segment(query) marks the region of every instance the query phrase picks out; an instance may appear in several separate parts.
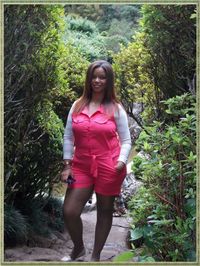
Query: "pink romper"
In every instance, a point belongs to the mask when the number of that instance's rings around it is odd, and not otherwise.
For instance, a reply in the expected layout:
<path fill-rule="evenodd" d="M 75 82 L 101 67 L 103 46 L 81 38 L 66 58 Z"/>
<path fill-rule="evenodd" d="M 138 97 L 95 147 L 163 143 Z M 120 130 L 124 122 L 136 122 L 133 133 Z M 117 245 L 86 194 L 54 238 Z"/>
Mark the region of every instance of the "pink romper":
<path fill-rule="evenodd" d="M 104 195 L 119 195 L 121 186 L 126 174 L 126 165 L 119 173 L 114 167 L 117 163 L 120 152 L 120 144 L 116 129 L 116 125 L 114 116 L 109 117 L 105 112 L 104 114 L 103 106 L 100 106 L 98 110 L 90 116 L 87 114 L 87 106 L 80 114 L 72 114 L 72 127 L 74 138 L 75 149 L 72 164 L 72 169 L 74 177 L 76 181 L 68 187 L 75 188 L 81 188 L 94 186 L 94 192 Z"/>

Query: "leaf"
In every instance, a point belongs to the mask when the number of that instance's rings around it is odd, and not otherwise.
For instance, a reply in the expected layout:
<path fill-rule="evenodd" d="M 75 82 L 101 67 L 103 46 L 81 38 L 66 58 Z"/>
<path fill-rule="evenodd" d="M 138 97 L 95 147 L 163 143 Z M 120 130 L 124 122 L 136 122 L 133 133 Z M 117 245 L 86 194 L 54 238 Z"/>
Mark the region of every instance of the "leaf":
<path fill-rule="evenodd" d="M 155 262 L 155 259 L 153 257 L 145 256 L 140 256 L 139 258 L 139 262 Z"/>
<path fill-rule="evenodd" d="M 148 223 L 158 225 L 164 225 L 172 223 L 174 221 L 171 219 L 169 220 L 149 220 Z"/>
<path fill-rule="evenodd" d="M 190 19 L 196 19 L 197 18 L 197 14 L 195 13 L 193 13 L 190 17 Z"/>
<path fill-rule="evenodd" d="M 132 251 L 129 251 L 122 253 L 114 258 L 113 261 L 118 262 L 120 262 L 129 261 L 133 258 L 134 254 Z"/>
<path fill-rule="evenodd" d="M 188 199 L 184 207 L 185 207 L 185 209 L 186 213 L 192 216 L 193 217 L 195 217 L 196 213 L 196 203 L 195 199 Z"/>
<path fill-rule="evenodd" d="M 144 142 L 144 150 L 149 150 L 151 147 L 147 142 Z"/>
<path fill-rule="evenodd" d="M 135 240 L 139 239 L 143 237 L 143 230 L 140 228 L 136 228 L 133 230 L 131 230 L 131 239 L 132 241 Z"/>

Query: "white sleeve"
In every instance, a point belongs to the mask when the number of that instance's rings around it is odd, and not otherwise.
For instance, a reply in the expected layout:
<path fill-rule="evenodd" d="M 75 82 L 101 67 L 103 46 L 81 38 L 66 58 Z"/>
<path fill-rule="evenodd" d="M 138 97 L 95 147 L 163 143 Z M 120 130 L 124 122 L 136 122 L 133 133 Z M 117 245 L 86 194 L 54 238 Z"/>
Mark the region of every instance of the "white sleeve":
<path fill-rule="evenodd" d="M 131 148 L 131 138 L 129 129 L 128 124 L 128 120 L 127 115 L 125 111 L 121 105 L 119 103 L 118 108 L 119 106 L 119 111 L 116 111 L 114 115 L 115 120 L 117 128 L 117 133 L 118 133 L 121 146 L 120 154 L 118 160 L 119 161 L 123 161 L 121 162 L 127 163 L 128 158 Z"/>
<path fill-rule="evenodd" d="M 63 143 L 63 159 L 67 159 L 71 160 L 73 156 L 74 148 L 74 137 L 72 129 L 72 112 L 74 104 L 73 104 L 69 112 L 65 128 L 64 132 Z"/>

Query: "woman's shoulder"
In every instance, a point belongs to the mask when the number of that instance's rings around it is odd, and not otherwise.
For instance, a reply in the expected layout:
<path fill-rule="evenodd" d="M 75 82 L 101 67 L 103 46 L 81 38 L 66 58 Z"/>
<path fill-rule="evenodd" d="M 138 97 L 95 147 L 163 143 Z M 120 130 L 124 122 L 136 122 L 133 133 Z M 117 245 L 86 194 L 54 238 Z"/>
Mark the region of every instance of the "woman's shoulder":
<path fill-rule="evenodd" d="M 118 109 L 123 109 L 124 111 L 124 108 L 121 102 L 117 102 L 116 104 Z"/>
<path fill-rule="evenodd" d="M 116 114 L 119 113 L 117 114 L 126 113 L 125 109 L 121 102 L 117 102 L 116 104 L 116 108 L 115 112 Z"/>
<path fill-rule="evenodd" d="M 75 100 L 72 104 L 71 109 L 73 111 L 77 105 L 80 100 L 81 99 L 79 99 Z"/>
<path fill-rule="evenodd" d="M 84 108 L 86 105 L 86 104 L 81 97 L 74 101 L 73 105 L 72 103 L 71 112 L 77 114 L 81 112 Z"/>
<path fill-rule="evenodd" d="M 119 121 L 121 121 L 127 118 L 127 114 L 125 109 L 123 105 L 121 103 L 117 103 L 117 108 L 115 110 L 114 114 L 114 118 L 116 122 Z"/>

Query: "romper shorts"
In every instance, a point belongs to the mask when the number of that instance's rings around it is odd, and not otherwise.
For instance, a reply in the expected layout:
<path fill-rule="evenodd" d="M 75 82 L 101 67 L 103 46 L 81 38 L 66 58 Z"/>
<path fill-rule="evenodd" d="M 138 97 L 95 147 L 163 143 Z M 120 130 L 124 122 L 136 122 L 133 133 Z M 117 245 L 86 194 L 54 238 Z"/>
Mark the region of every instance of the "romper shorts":
<path fill-rule="evenodd" d="M 120 143 L 116 128 L 116 124 L 113 116 L 110 117 L 104 113 L 102 105 L 92 116 L 88 116 L 86 107 L 80 114 L 72 115 L 72 128 L 74 136 L 75 149 L 72 161 L 72 170 L 75 181 L 74 183 L 69 185 L 70 188 L 87 188 L 93 186 L 95 192 L 102 195 L 115 196 L 119 195 L 121 190 L 121 186 L 126 175 L 126 165 L 120 172 L 115 169 L 120 152 Z"/>

